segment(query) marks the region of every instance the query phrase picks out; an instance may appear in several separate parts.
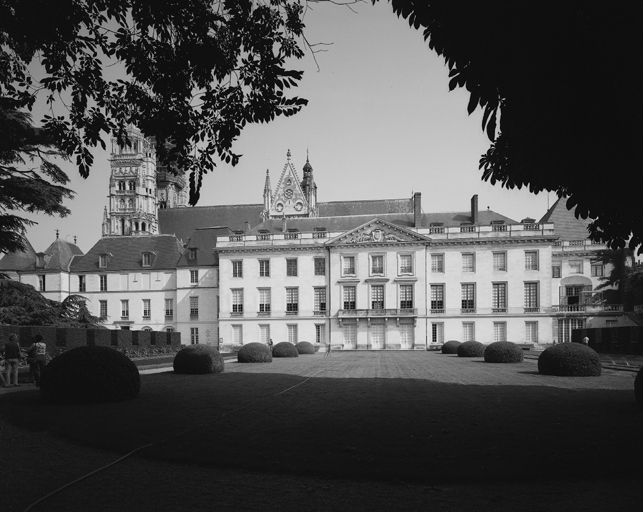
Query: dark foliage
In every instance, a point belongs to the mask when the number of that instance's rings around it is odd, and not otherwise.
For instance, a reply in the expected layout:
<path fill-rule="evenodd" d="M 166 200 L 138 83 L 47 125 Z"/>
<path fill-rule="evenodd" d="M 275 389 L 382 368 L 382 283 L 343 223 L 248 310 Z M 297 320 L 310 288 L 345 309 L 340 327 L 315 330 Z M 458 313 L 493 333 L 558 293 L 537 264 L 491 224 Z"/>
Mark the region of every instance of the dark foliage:
<path fill-rule="evenodd" d="M 43 399 L 51 402 L 64 403 L 72 402 L 87 403 L 118 402 L 134 398 L 138 396 L 140 389 L 140 376 L 136 365 L 123 354 L 112 348 L 99 346 L 92 347 L 86 346 L 69 350 L 57 356 L 44 368 L 41 379 L 40 393 Z"/>
<path fill-rule="evenodd" d="M 299 354 L 315 354 L 316 350 L 316 348 L 312 343 L 304 341 L 300 342 L 298 342 L 295 346 L 295 347 Z"/>
<path fill-rule="evenodd" d="M 485 345 L 477 341 L 468 341 L 461 344 L 457 347 L 457 355 L 460 357 L 482 357 L 485 349 Z"/>
<path fill-rule="evenodd" d="M 635 381 L 634 386 L 635 398 L 638 405 L 643 410 L 643 367 L 638 372 Z"/>
<path fill-rule="evenodd" d="M 602 369 L 599 355 L 592 349 L 580 343 L 563 343 L 548 348 L 540 354 L 538 361 L 538 372 L 545 375 L 566 376 L 600 376 Z"/>
<path fill-rule="evenodd" d="M 484 358 L 485 362 L 494 363 L 521 363 L 524 359 L 523 349 L 514 343 L 505 341 L 491 343 L 484 348 Z"/>
<path fill-rule="evenodd" d="M 273 357 L 298 357 L 299 353 L 297 348 L 292 343 L 286 342 L 280 342 L 274 346 L 272 351 Z"/>
<path fill-rule="evenodd" d="M 450 71 L 449 88 L 465 87 L 470 95 L 467 112 L 472 113 L 479 105 L 483 112 L 482 126 L 492 144 L 480 161 L 483 179 L 511 189 L 526 187 L 532 192 L 553 191 L 560 197 L 567 197 L 567 205 L 578 217 L 595 219 L 589 229 L 593 239 L 605 241 L 612 247 L 643 247 L 643 227 L 639 215 L 640 187 L 624 186 L 624 180 L 615 175 L 599 180 L 588 180 L 587 176 L 601 176 L 611 172 L 635 172 L 643 167 L 643 154 L 638 149 L 643 138 L 643 97 L 640 93 L 640 81 L 643 70 L 643 4 L 637 0 L 625 0 L 615 3 L 583 0 L 524 2 L 509 0 L 482 2 L 475 0 L 391 0 L 394 12 L 407 20 L 411 26 L 422 30 L 430 48 L 443 56 Z"/>
<path fill-rule="evenodd" d="M 175 373 L 184 374 L 203 374 L 223 372 L 225 364 L 223 358 L 216 347 L 209 345 L 188 345 L 180 350 L 174 358 L 173 367 Z"/>
<path fill-rule="evenodd" d="M 263 343 L 253 342 L 252 343 L 244 344 L 239 350 L 237 354 L 237 360 L 241 363 L 267 363 L 272 362 L 272 355 L 269 347 Z"/>
<path fill-rule="evenodd" d="M 450 340 L 443 344 L 443 345 L 441 349 L 442 354 L 457 354 L 458 347 L 461 345 L 461 342 L 456 340 Z"/>

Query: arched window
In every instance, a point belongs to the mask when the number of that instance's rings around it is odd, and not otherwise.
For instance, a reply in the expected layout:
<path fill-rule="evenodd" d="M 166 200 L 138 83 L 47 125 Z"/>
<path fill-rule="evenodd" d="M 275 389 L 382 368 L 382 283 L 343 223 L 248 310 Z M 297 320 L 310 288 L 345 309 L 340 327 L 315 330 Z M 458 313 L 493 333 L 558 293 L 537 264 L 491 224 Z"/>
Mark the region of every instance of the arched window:
<path fill-rule="evenodd" d="M 141 229 L 144 233 L 146 230 L 146 224 L 144 221 L 141 226 Z"/>

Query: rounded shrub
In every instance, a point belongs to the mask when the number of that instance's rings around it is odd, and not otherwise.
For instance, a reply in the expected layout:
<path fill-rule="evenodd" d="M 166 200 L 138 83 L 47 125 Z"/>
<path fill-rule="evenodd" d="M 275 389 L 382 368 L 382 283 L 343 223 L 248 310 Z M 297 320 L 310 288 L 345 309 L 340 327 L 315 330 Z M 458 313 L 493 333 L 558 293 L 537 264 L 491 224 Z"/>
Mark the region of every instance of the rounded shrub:
<path fill-rule="evenodd" d="M 519 363 L 523 362 L 524 358 L 523 350 L 517 344 L 505 341 L 500 341 L 489 344 L 484 350 L 484 358 L 485 362 L 494 363 Z"/>
<path fill-rule="evenodd" d="M 40 386 L 40 393 L 43 399 L 53 402 L 93 403 L 118 402 L 134 398 L 138 396 L 140 389 L 140 375 L 137 367 L 129 358 L 120 352 L 110 347 L 100 346 L 90 347 L 86 346 L 71 349 L 57 356 L 43 369 Z"/>
<path fill-rule="evenodd" d="M 445 343 L 442 346 L 441 350 L 442 354 L 457 354 L 457 350 L 458 348 L 461 344 L 461 342 L 456 340 L 450 340 Z"/>
<path fill-rule="evenodd" d="M 315 346 L 311 343 L 310 342 L 302 341 L 303 342 L 298 342 L 295 346 L 299 354 L 305 354 L 303 355 L 311 354 L 315 354 L 316 350 Z"/>
<path fill-rule="evenodd" d="M 457 355 L 460 357 L 482 357 L 485 349 L 485 345 L 477 341 L 468 341 L 460 344 L 457 348 Z"/>
<path fill-rule="evenodd" d="M 281 342 L 274 345 L 272 353 L 274 357 L 298 357 L 299 353 L 297 347 L 291 343 L 287 342 Z"/>
<path fill-rule="evenodd" d="M 542 352 L 538 359 L 538 372 L 545 375 L 566 376 L 600 376 L 602 369 L 599 355 L 592 349 L 582 344 L 576 343 L 562 343 L 548 348 Z"/>
<path fill-rule="evenodd" d="M 197 344 L 184 347 L 176 354 L 173 364 L 174 373 L 185 374 L 204 374 L 222 372 L 224 371 L 224 361 L 218 349 L 210 345 L 204 345 Z"/>
<path fill-rule="evenodd" d="M 637 403 L 639 407 L 643 409 L 643 367 L 638 372 L 634 382 L 634 386 L 635 398 Z"/>
<path fill-rule="evenodd" d="M 237 354 L 237 360 L 241 363 L 267 363 L 272 362 L 272 355 L 269 347 L 265 344 L 256 342 L 251 342 L 253 343 L 244 344 L 239 350 Z"/>

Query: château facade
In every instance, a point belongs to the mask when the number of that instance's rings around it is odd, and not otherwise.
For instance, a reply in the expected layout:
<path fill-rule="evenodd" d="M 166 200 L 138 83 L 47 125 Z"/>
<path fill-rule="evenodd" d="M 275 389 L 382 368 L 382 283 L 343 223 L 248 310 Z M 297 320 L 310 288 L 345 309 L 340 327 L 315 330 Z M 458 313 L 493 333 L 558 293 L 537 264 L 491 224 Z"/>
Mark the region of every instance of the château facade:
<path fill-rule="evenodd" d="M 587 221 L 578 220 L 559 199 L 539 221 L 528 219 L 516 221 L 491 210 L 479 210 L 477 195 L 471 198 L 468 208 L 462 211 L 425 213 L 420 192 L 407 199 L 318 202 L 312 166 L 307 156 L 301 180 L 289 150 L 274 191 L 268 170 L 263 181 L 263 203 L 186 208 L 185 179 L 158 165 L 153 143 L 132 127 L 130 131 L 131 147 L 120 149 L 113 144 L 108 205 L 103 213 L 102 238 L 85 254 L 74 244 L 58 239 L 43 253 L 10 253 L 0 260 L 0 270 L 36 287 L 47 297 L 61 300 L 70 293 L 84 295 L 91 313 L 104 318 L 106 327 L 117 329 L 171 330 L 181 332 L 183 343 L 204 343 L 227 346 L 253 342 L 308 341 L 331 345 L 337 349 L 429 349 L 451 339 L 488 343 L 503 340 L 533 344 L 569 341 L 573 328 L 626 324 L 630 320 L 618 304 L 606 304 L 595 290 L 610 269 L 596 259 L 597 252 L 606 248 L 587 239 Z"/>

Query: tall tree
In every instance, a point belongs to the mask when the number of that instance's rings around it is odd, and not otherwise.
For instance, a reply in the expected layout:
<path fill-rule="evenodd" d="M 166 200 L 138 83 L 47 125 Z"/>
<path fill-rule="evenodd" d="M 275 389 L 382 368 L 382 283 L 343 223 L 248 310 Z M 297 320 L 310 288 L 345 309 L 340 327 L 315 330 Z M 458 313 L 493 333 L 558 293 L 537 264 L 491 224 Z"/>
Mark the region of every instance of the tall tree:
<path fill-rule="evenodd" d="M 160 158 L 190 173 L 190 204 L 198 202 L 203 174 L 213 170 L 219 160 L 236 165 L 240 156 L 234 153 L 232 145 L 246 123 L 267 122 L 280 115 L 289 116 L 299 111 L 307 100 L 284 93 L 302 78 L 302 72 L 287 68 L 292 60 L 304 56 L 300 44 L 303 29 L 301 4 L 293 0 L 3 0 L 0 4 L 0 101 L 11 101 L 12 109 L 32 108 L 39 95 L 44 95 L 51 111 L 42 121 L 44 129 L 65 155 L 74 156 L 82 176 L 88 176 L 93 159 L 90 149 L 111 135 L 117 137 L 121 145 L 128 144 L 125 128 L 131 122 L 148 135 L 156 138 Z"/>
<path fill-rule="evenodd" d="M 429 46 L 444 58 L 450 70 L 449 88 L 464 87 L 470 92 L 469 114 L 479 106 L 484 110 L 482 126 L 492 143 L 480 162 L 483 179 L 510 188 L 528 187 L 531 192 L 552 191 L 567 199 L 567 205 L 578 217 L 594 219 L 589 228 L 592 239 L 608 243 L 612 248 L 637 247 L 643 245 L 643 218 L 639 212 L 640 190 L 634 184 L 643 167 L 643 153 L 639 149 L 643 134 L 643 96 L 639 93 L 643 72 L 643 3 L 637 0 L 624 0 L 616 3 L 605 0 L 543 0 L 535 3 L 511 0 L 390 0 L 395 13 L 408 20 L 411 26 L 422 30 Z"/>

